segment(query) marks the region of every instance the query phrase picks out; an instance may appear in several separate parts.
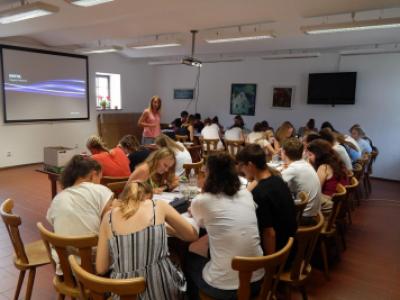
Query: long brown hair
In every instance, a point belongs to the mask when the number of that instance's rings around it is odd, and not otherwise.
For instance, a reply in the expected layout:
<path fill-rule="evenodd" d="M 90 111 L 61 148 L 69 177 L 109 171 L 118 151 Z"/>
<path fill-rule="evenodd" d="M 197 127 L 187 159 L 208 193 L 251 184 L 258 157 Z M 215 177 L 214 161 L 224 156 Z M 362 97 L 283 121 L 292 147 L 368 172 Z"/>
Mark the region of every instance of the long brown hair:
<path fill-rule="evenodd" d="M 184 151 L 184 147 L 180 145 L 173 140 L 169 137 L 163 134 L 160 134 L 157 138 L 156 136 L 155 142 L 158 146 L 162 147 L 166 147 L 171 149 L 172 150 L 177 150 L 182 152 Z"/>
<path fill-rule="evenodd" d="M 160 104 L 158 108 L 157 107 L 157 112 L 160 112 L 162 104 L 161 98 L 157 95 L 156 95 L 152 97 L 150 101 L 149 109 L 152 113 L 153 111 L 153 103 L 155 100 L 159 100 L 161 102 L 159 102 Z"/>
<path fill-rule="evenodd" d="M 96 171 L 96 173 L 100 173 L 102 169 L 101 165 L 96 161 L 90 157 L 79 155 L 74 155 L 71 159 L 67 164 L 62 172 L 60 181 L 62 186 L 64 189 L 73 186 L 78 179 L 86 177 L 91 171 Z"/>
<path fill-rule="evenodd" d="M 166 147 L 164 147 L 154 151 L 153 151 L 145 161 L 149 168 L 149 177 L 153 183 L 154 183 L 158 186 L 164 185 L 165 181 L 169 183 L 173 182 L 175 175 L 175 171 L 176 161 L 174 151 Z M 171 157 L 174 161 L 173 166 L 164 174 L 159 174 L 156 172 L 157 166 L 160 160 L 167 157 Z"/>
<path fill-rule="evenodd" d="M 153 194 L 152 187 L 147 183 L 133 181 L 127 183 L 124 188 L 122 192 L 119 196 L 119 201 L 120 199 L 119 206 L 120 210 L 124 219 L 128 219 L 134 215 L 137 211 L 141 203 L 147 199 L 151 199 Z"/>
<path fill-rule="evenodd" d="M 294 135 L 294 127 L 289 121 L 285 121 L 277 130 L 275 134 L 275 138 L 277 139 L 280 144 L 282 144 L 284 140 L 290 137 L 293 137 Z M 287 134 L 290 129 L 293 129 L 292 135 L 288 137 Z"/>

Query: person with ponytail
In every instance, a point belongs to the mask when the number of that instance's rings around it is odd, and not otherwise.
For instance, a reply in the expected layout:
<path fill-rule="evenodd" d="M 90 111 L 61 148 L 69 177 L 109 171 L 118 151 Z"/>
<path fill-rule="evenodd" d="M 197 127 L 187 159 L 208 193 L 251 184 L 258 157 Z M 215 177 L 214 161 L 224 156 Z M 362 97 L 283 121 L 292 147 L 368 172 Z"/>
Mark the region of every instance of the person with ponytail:
<path fill-rule="evenodd" d="M 131 174 L 130 167 L 130 163 L 129 159 L 120 144 L 111 150 L 108 149 L 100 137 L 96 135 L 92 135 L 87 141 L 86 145 L 92 155 L 91 157 L 95 160 L 102 166 L 103 174 L 104 176 L 119 177 L 126 177 Z"/>
<path fill-rule="evenodd" d="M 90 157 L 75 155 L 67 164 L 61 176 L 61 183 L 63 190 L 55 196 L 47 213 L 47 220 L 53 225 L 54 233 L 67 236 L 77 236 L 93 234 L 97 236 L 99 229 L 102 215 L 110 208 L 113 197 L 112 191 L 100 184 L 102 173 L 101 165 Z"/>
<path fill-rule="evenodd" d="M 137 181 L 130 181 L 119 196 L 118 204 L 109 212 L 105 216 L 102 221 L 99 236 L 96 261 L 96 271 L 102 275 L 111 270 L 110 278 L 122 279 L 138 277 L 144 277 L 146 281 L 146 291 L 139 296 L 141 300 L 169 300 L 182 299 L 186 284 L 183 274 L 180 269 L 173 265 L 169 257 L 167 238 L 167 232 L 187 241 L 195 241 L 198 237 L 197 230 L 169 204 L 161 200 L 156 202 L 152 200 L 152 188 L 150 184 Z M 114 300 L 120 297 L 114 296 Z"/>

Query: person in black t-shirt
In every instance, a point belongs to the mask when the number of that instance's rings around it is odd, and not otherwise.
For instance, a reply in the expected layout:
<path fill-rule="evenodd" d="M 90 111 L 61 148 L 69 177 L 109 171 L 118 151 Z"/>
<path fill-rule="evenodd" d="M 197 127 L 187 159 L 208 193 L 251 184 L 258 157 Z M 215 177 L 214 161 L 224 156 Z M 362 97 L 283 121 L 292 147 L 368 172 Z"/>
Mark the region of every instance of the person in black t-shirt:
<path fill-rule="evenodd" d="M 171 127 L 173 127 L 174 131 L 178 130 L 182 125 L 183 124 L 187 122 L 187 119 L 189 115 L 187 111 L 183 111 L 181 112 L 181 116 L 180 118 L 176 118 L 171 124 Z"/>
<path fill-rule="evenodd" d="M 132 135 L 126 135 L 120 140 L 119 144 L 124 151 L 127 155 L 130 162 L 130 171 L 133 172 L 137 165 L 141 163 L 148 157 L 151 152 L 150 150 L 140 145 L 136 137 Z"/>
<path fill-rule="evenodd" d="M 294 237 L 297 229 L 294 201 L 287 185 L 279 175 L 267 166 L 265 153 L 261 147 L 257 144 L 249 144 L 238 153 L 236 158 L 239 164 L 239 167 L 248 179 L 253 179 L 258 183 L 252 190 L 254 200 L 258 206 L 256 211 L 262 244 L 264 251 L 266 255 L 276 252 L 285 246 L 289 237 Z"/>

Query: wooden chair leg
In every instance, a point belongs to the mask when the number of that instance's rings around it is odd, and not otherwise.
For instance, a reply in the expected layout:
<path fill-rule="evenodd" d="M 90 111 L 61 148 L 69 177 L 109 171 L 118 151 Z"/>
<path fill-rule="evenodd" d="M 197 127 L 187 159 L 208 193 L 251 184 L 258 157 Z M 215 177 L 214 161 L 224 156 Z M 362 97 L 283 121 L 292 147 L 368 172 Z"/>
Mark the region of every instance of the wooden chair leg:
<path fill-rule="evenodd" d="M 30 268 L 29 274 L 27 287 L 26 294 L 26 300 L 30 300 L 31 298 L 32 293 L 33 289 L 34 280 L 35 278 L 36 268 L 32 268 L 31 270 Z"/>
<path fill-rule="evenodd" d="M 324 239 L 321 239 L 321 253 L 323 261 L 324 267 L 324 273 L 327 280 L 330 280 L 329 273 L 329 267 L 328 263 L 327 250 L 326 246 L 325 241 Z"/>
<path fill-rule="evenodd" d="M 303 286 L 300 286 L 299 289 L 302 296 L 302 299 L 304 300 L 308 300 L 308 298 L 304 284 Z"/>
<path fill-rule="evenodd" d="M 27 270 L 21 270 L 19 274 L 19 276 L 17 285 L 16 290 L 14 296 L 14 300 L 18 300 L 21 289 L 24 279 L 26 271 Z"/>

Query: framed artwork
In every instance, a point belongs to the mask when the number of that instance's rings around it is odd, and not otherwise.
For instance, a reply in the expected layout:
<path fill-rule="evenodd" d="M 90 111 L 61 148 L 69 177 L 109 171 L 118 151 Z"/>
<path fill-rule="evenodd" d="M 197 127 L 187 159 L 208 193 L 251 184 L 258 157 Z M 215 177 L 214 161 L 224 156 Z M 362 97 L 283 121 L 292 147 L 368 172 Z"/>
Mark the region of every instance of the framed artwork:
<path fill-rule="evenodd" d="M 255 104 L 256 100 L 257 84 L 232 84 L 231 87 L 230 110 L 230 114 L 237 115 L 244 115 L 255 116 Z"/>
<path fill-rule="evenodd" d="M 291 86 L 281 86 L 277 87 L 273 87 L 273 96 L 272 107 L 277 108 L 291 108 L 292 106 L 292 101 L 294 98 L 295 87 Z"/>
<path fill-rule="evenodd" d="M 179 100 L 190 100 L 194 99 L 194 89 L 174 89 L 174 93 L 173 98 Z"/>

